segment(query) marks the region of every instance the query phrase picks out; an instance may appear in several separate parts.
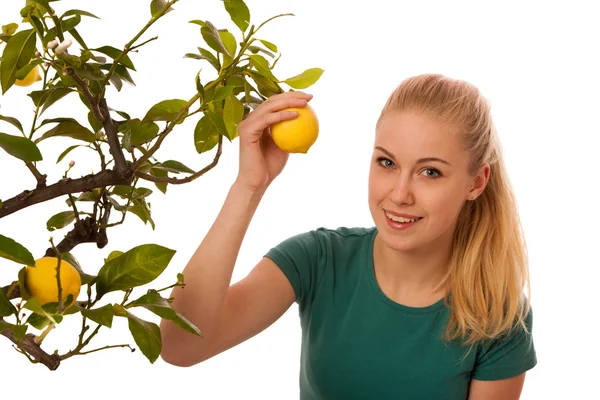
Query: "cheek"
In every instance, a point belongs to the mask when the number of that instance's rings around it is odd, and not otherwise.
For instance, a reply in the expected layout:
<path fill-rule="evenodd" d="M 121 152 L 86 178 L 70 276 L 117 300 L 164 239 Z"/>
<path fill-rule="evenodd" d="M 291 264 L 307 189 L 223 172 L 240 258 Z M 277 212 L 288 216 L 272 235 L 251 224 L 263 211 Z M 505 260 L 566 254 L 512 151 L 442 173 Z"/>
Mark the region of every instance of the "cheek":
<path fill-rule="evenodd" d="M 434 214 L 437 215 L 439 220 L 452 222 L 457 215 L 462 204 L 462 193 L 458 190 L 452 187 L 451 187 L 444 190 L 432 191 L 429 196 L 424 197 L 422 200 L 427 203 L 427 208 L 430 214 Z"/>

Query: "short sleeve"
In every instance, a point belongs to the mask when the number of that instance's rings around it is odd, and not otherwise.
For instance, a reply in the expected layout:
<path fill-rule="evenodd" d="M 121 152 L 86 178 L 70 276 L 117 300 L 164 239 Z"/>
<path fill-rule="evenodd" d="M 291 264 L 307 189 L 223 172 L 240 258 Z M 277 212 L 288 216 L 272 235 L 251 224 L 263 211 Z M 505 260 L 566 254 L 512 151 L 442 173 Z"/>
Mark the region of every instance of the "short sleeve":
<path fill-rule="evenodd" d="M 527 328 L 526 332 L 521 325 L 513 330 L 510 335 L 506 335 L 491 342 L 481 347 L 478 351 L 477 357 L 472 376 L 473 379 L 480 380 L 498 380 L 505 379 L 517 376 L 533 368 L 537 363 L 537 359 L 533 341 L 532 332 L 533 315 L 531 308 L 525 320 Z"/>
<path fill-rule="evenodd" d="M 291 237 L 283 241 L 268 251 L 264 256 L 271 259 L 284 273 L 293 287 L 296 297 L 296 303 L 299 305 L 301 313 L 310 306 L 314 295 L 314 290 L 319 278 L 319 272 L 323 267 L 325 256 L 325 248 L 322 231 L 319 229 L 308 232 L 305 232 Z"/>

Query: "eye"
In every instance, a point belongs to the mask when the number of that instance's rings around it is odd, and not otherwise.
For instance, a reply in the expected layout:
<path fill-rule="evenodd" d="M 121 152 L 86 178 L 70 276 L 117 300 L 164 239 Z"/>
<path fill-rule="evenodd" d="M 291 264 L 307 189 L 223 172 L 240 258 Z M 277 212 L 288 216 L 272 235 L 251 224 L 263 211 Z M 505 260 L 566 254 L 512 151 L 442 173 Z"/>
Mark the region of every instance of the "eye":
<path fill-rule="evenodd" d="M 381 166 L 385 168 L 391 168 L 395 165 L 394 164 L 390 159 L 384 157 L 380 157 L 377 159 L 377 163 Z"/>
<path fill-rule="evenodd" d="M 442 176 L 440 172 L 437 169 L 433 168 L 427 168 L 423 171 L 425 172 L 429 172 L 434 174 L 435 175 L 426 174 L 427 177 L 434 179 L 436 179 Z"/>

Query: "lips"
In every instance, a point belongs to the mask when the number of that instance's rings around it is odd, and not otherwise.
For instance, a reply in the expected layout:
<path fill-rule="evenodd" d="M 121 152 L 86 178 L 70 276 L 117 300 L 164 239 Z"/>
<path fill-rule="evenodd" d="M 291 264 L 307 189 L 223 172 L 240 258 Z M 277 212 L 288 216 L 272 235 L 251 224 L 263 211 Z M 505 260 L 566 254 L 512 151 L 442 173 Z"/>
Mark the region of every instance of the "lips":
<path fill-rule="evenodd" d="M 422 217 L 417 216 L 408 214 L 395 212 L 389 210 L 385 210 L 384 208 L 385 213 L 391 214 L 392 215 L 396 217 L 400 217 L 410 219 L 421 219 Z"/>

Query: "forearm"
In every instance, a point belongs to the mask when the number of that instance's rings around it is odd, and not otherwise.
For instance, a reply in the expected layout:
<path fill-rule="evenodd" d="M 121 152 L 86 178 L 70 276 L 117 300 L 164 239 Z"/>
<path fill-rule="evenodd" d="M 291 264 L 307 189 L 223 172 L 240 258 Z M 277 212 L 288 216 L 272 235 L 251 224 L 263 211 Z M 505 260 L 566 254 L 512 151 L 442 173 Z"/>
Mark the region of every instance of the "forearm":
<path fill-rule="evenodd" d="M 254 192 L 236 183 L 231 188 L 220 212 L 212 226 L 183 270 L 186 286 L 174 288 L 170 297 L 174 297 L 173 308 L 192 322 L 202 331 L 204 338 L 199 340 L 167 320 L 161 320 L 161 331 L 163 343 L 163 353 L 176 352 L 175 347 L 186 348 L 185 343 L 194 340 L 194 346 L 205 346 L 216 330 L 232 276 L 233 271 L 243 239 L 264 192 Z"/>

